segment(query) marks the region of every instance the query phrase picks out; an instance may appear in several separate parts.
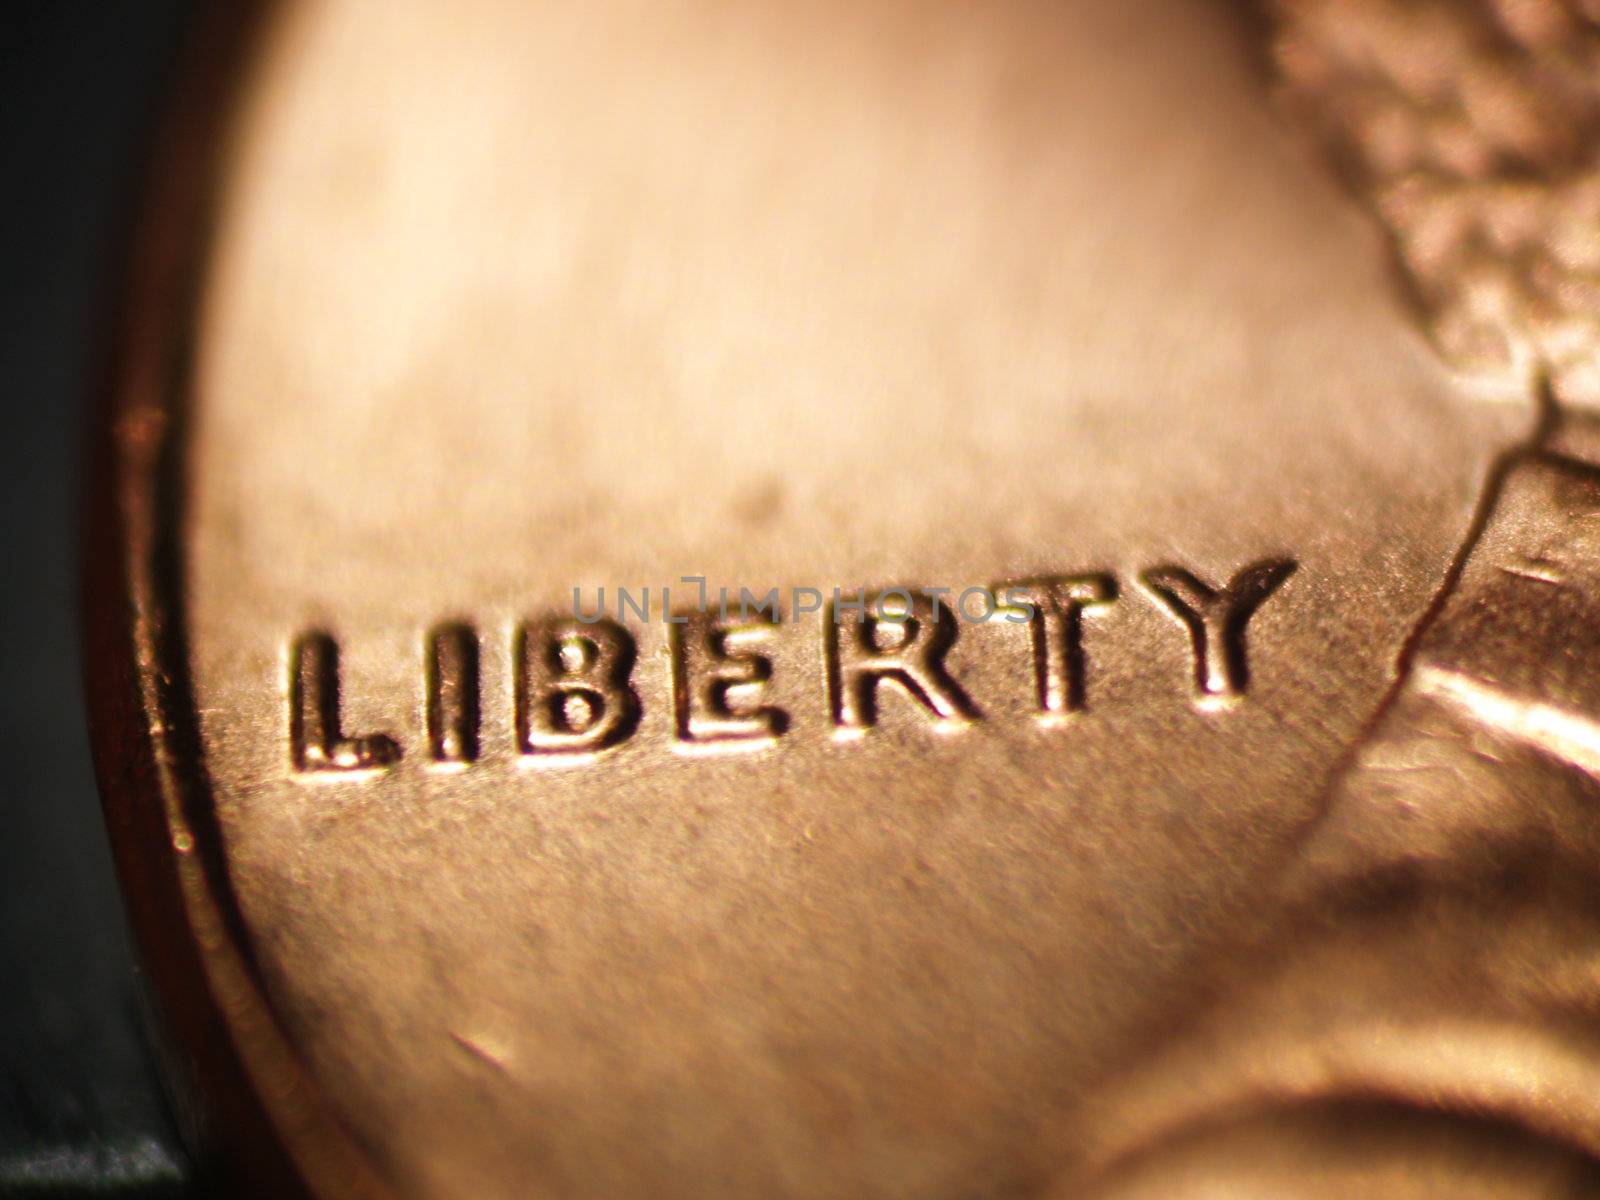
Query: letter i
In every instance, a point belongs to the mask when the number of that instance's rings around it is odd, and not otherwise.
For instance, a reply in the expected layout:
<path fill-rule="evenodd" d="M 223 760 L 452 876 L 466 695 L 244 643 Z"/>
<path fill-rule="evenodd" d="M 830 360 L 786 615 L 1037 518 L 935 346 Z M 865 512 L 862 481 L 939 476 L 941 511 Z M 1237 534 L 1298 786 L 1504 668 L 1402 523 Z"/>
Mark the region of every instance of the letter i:
<path fill-rule="evenodd" d="M 476 761 L 479 749 L 480 703 L 480 659 L 478 638 L 472 627 L 462 624 L 453 624 L 436 628 L 429 636 L 427 658 L 427 724 L 432 761 L 439 767 L 461 769 Z"/>

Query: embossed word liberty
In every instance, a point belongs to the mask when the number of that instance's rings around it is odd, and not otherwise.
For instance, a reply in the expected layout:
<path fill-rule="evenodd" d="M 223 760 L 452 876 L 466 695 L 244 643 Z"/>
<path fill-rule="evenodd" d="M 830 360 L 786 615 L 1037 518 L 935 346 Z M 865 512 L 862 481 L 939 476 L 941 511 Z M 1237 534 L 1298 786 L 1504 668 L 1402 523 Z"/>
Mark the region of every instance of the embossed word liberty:
<path fill-rule="evenodd" d="M 586 762 L 628 740 L 638 728 L 644 705 L 634 682 L 637 645 L 624 623 L 592 614 L 555 616 L 525 623 L 513 632 L 511 690 L 516 754 L 530 763 Z M 980 709 L 945 664 L 962 631 L 955 606 L 940 602 L 939 589 L 892 588 L 828 604 L 820 634 L 830 720 L 837 736 L 861 736 L 878 724 L 880 693 L 887 687 L 901 691 L 937 727 L 961 726 L 980 719 Z M 762 650 L 783 628 L 776 611 L 762 610 L 733 618 L 712 609 L 679 613 L 669 623 L 671 737 L 679 749 L 739 749 L 776 743 L 789 731 L 789 713 L 768 700 L 774 660 Z M 1244 633 L 1253 616 L 1295 570 L 1294 561 L 1277 559 L 1247 565 L 1220 587 L 1181 567 L 1161 566 L 1139 574 L 1141 589 L 1184 631 L 1193 657 L 1193 701 L 1202 708 L 1225 706 L 1243 697 L 1248 680 Z M 983 591 L 1006 598 L 991 614 L 1026 627 L 1032 653 L 1032 699 L 1037 716 L 1048 722 L 1063 721 L 1085 708 L 1083 620 L 1117 602 L 1121 591 L 1113 575 L 1092 573 L 1008 581 Z M 338 646 L 328 633 L 313 630 L 295 639 L 290 651 L 288 731 L 293 767 L 304 774 L 344 776 L 382 772 L 401 760 L 404 748 L 390 733 L 347 735 L 343 730 Z M 425 653 L 427 755 L 436 767 L 464 770 L 478 761 L 481 745 L 480 637 L 471 626 L 448 623 L 430 632 Z"/>

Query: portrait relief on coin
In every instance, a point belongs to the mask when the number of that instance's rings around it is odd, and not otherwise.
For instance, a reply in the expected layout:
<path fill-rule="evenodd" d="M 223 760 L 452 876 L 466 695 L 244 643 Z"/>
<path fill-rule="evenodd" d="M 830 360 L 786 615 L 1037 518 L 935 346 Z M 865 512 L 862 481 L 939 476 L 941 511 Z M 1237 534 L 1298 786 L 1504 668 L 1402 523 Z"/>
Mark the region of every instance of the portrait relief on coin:
<path fill-rule="evenodd" d="M 160 1000 L 221 1154 L 258 1193 L 390 1197 L 992 1197 L 1568 1195 L 1600 1187 L 1600 999 L 1594 969 L 1600 751 L 1600 438 L 1594 436 L 1600 32 L 1583 4 L 1459 2 L 800 3 L 280 0 L 244 29 L 225 82 L 195 71 L 131 299 L 91 582 L 94 632 L 118 672 L 98 695 L 105 800 Z"/>

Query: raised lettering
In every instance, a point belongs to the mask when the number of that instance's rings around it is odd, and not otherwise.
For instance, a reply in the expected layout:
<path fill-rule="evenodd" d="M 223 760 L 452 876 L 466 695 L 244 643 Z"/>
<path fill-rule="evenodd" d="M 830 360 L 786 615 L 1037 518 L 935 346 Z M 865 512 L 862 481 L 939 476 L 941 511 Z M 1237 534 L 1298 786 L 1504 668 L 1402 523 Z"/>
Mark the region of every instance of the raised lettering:
<path fill-rule="evenodd" d="M 832 715 L 835 725 L 843 731 L 861 731 L 876 724 L 878 716 L 877 692 L 882 683 L 893 683 L 934 716 L 939 725 L 958 726 L 976 717 L 977 710 L 943 663 L 958 634 L 955 614 L 926 596 L 895 588 L 891 594 L 905 604 L 902 613 L 881 615 L 873 601 L 842 601 L 836 596 L 825 621 L 825 651 Z"/>
<path fill-rule="evenodd" d="M 1291 560 L 1268 560 L 1249 565 L 1237 572 L 1223 589 L 1215 589 L 1182 567 L 1164 566 L 1144 572 L 1139 578 L 1147 590 L 1188 633 L 1193 653 L 1197 704 L 1208 706 L 1231 702 L 1243 695 L 1249 676 L 1245 646 L 1245 627 L 1253 615 L 1297 568 Z"/>
<path fill-rule="evenodd" d="M 1109 606 L 1118 596 L 1114 578 L 1103 574 L 1042 577 L 994 585 L 1004 598 L 1008 616 L 1013 612 L 1025 613 L 1032 645 L 1036 702 L 1040 717 L 1058 719 L 1083 710 L 1086 702 L 1086 666 L 1082 643 L 1082 619 L 1085 612 Z"/>
<path fill-rule="evenodd" d="M 479 749 L 480 703 L 480 650 L 477 635 L 471 627 L 463 624 L 450 624 L 435 629 L 429 637 L 427 656 L 427 723 L 432 762 L 442 767 L 464 767 L 476 761 Z"/>
<path fill-rule="evenodd" d="M 557 617 L 519 629 L 514 650 L 514 705 L 519 754 L 533 757 L 592 754 L 622 742 L 632 733 L 639 719 L 640 701 L 629 680 L 636 654 L 633 638 L 618 624 L 608 618 L 592 621 Z"/>
<path fill-rule="evenodd" d="M 708 614 L 693 613 L 669 630 L 675 727 L 677 742 L 686 747 L 708 747 L 771 742 L 787 728 L 788 716 L 781 708 L 754 702 L 772 675 L 770 658 L 748 648 L 749 642 L 765 639 L 776 629 L 776 620 L 770 615 L 730 626 Z"/>
<path fill-rule="evenodd" d="M 296 640 L 290 654 L 290 729 L 291 757 L 296 770 L 307 773 L 370 773 L 388 768 L 401 759 L 401 748 L 393 738 L 383 733 L 348 738 L 342 731 L 339 649 L 331 636 L 322 632 L 311 632 Z"/>

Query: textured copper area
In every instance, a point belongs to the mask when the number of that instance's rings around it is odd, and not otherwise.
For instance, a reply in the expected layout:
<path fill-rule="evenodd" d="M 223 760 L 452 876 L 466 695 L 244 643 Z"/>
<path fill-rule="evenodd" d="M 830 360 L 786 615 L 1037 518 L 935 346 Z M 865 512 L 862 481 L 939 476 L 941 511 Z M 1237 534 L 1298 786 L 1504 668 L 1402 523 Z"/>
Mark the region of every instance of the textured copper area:
<path fill-rule="evenodd" d="M 1445 354 L 1459 367 L 1524 382 L 1546 375 L 1562 401 L 1589 407 L 1600 405 L 1600 123 L 1600 9 L 1587 0 L 1273 0 L 1278 29 L 1274 55 L 1287 97 L 1312 121 L 1392 233 L 1407 284 L 1423 309 Z"/>

